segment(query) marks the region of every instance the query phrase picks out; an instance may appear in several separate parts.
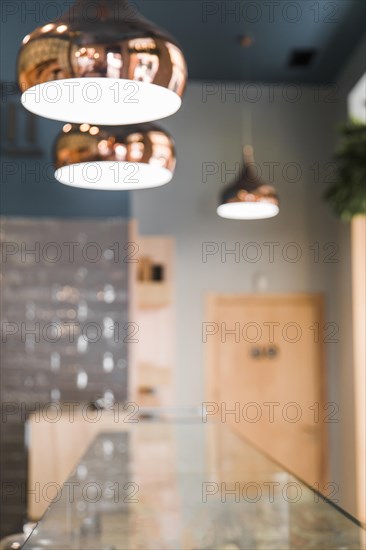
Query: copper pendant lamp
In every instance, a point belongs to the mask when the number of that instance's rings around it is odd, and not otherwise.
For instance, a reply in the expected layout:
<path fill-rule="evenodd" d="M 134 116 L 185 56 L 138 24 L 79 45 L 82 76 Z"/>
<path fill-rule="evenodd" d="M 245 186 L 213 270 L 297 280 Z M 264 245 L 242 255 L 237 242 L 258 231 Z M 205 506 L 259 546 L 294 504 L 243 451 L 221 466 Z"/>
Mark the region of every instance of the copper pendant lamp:
<path fill-rule="evenodd" d="M 55 178 L 62 183 L 71 186 L 89 189 L 112 190 L 128 190 L 141 189 L 161 186 L 169 182 L 173 176 L 176 162 L 174 142 L 169 135 L 155 124 L 147 123 L 134 126 L 105 127 L 93 126 L 85 123 L 80 125 L 67 123 L 56 140 L 54 154 Z"/>
<path fill-rule="evenodd" d="M 232 219 L 247 220 L 271 218 L 277 215 L 279 211 L 279 200 L 274 187 L 260 179 L 258 172 L 257 166 L 254 161 L 253 147 L 247 145 L 244 149 L 244 164 L 242 170 L 233 184 L 230 185 L 222 194 L 220 203 L 217 209 L 217 213 L 220 217 Z"/>
<path fill-rule="evenodd" d="M 106 125 L 132 124 L 161 119 L 174 113 L 180 108 L 187 79 L 186 63 L 180 47 L 172 37 L 136 12 L 135 8 L 125 0 L 76 0 L 75 4 L 58 20 L 44 25 L 25 37 L 18 56 L 18 83 L 22 93 L 22 102 L 25 108 L 38 115 L 55 120 L 66 120 L 72 123 L 82 123 L 87 120 L 89 124 Z"/>

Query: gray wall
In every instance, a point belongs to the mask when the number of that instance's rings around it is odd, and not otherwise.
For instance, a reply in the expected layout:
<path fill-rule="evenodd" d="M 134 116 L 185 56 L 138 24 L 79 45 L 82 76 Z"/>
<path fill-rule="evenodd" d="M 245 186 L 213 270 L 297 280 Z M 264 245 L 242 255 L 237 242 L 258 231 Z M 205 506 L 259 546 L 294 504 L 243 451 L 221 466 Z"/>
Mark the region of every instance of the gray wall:
<path fill-rule="evenodd" d="M 3 491 L 0 524 L 0 536 L 20 531 L 26 516 L 27 457 L 24 426 L 28 415 L 34 412 L 39 419 L 54 422 L 61 411 L 62 402 L 93 415 L 85 405 L 102 397 L 122 402 L 127 398 L 128 282 L 128 264 L 124 260 L 127 253 L 124 247 L 128 241 L 128 222 L 123 219 L 97 220 L 73 220 L 20 218 L 0 218 L 1 240 L 1 276 L 0 283 L 1 301 L 0 396 L 1 404 L 0 471 Z M 59 403 L 56 408 L 49 403 Z"/>
<path fill-rule="evenodd" d="M 15 218 L 1 218 L 2 246 L 1 292 L 2 296 L 1 401 L 31 403 L 64 402 L 68 400 L 86 402 L 94 400 L 106 391 L 114 391 L 117 402 L 127 398 L 127 350 L 125 325 L 128 321 L 128 263 L 123 261 L 126 253 L 123 248 L 128 241 L 128 223 L 124 220 L 62 220 Z"/>
<path fill-rule="evenodd" d="M 329 296 L 329 279 L 336 271 L 342 260 L 344 251 L 337 251 L 338 264 L 324 263 L 325 254 L 322 250 L 317 264 L 309 247 L 318 241 L 321 246 L 336 240 L 335 233 L 338 223 L 320 198 L 327 184 L 325 178 L 332 167 L 328 167 L 334 147 L 336 103 L 314 102 L 314 89 L 301 87 L 302 99 L 294 104 L 282 99 L 282 87 L 276 87 L 274 103 L 270 103 L 264 87 L 261 102 L 251 104 L 255 156 L 264 176 L 268 178 L 269 168 L 264 163 L 280 163 L 275 169 L 274 182 L 281 198 L 281 210 L 279 216 L 271 220 L 255 221 L 232 221 L 219 218 L 216 213 L 218 194 L 233 177 L 229 174 L 222 183 L 220 172 L 203 182 L 203 164 L 209 162 L 226 163 L 228 169 L 234 170 L 241 158 L 241 146 L 247 139 L 247 129 L 244 125 L 248 103 L 237 103 L 232 98 L 223 103 L 219 94 L 210 98 L 206 104 L 202 100 L 202 83 L 190 84 L 182 110 L 165 123 L 177 141 L 178 163 L 175 179 L 164 188 L 132 194 L 132 215 L 138 219 L 141 233 L 174 235 L 177 240 L 177 298 L 178 346 L 177 399 L 181 405 L 189 406 L 200 405 L 203 395 L 203 382 L 201 328 L 204 294 L 210 290 L 238 292 L 253 291 L 258 275 L 265 275 L 269 292 L 286 291 L 324 292 Z M 242 246 L 253 241 L 261 247 L 262 257 L 256 263 L 245 257 L 237 264 L 233 256 L 228 256 L 225 263 L 218 253 L 205 263 L 202 259 L 202 245 L 206 242 L 222 243 L 232 249 L 237 241 Z M 303 257 L 293 264 L 282 257 L 282 250 L 290 242 L 297 242 Z M 274 262 L 270 262 L 265 242 L 280 242 Z M 320 167 L 320 179 L 315 181 L 312 166 L 318 163 Z M 288 178 L 285 173 L 287 163 L 296 163 L 296 168 L 288 167 Z M 295 169 L 299 175 L 299 181 L 290 183 L 289 179 L 295 177 Z M 321 98 L 327 94 L 328 90 L 320 90 Z"/>
<path fill-rule="evenodd" d="M 349 227 L 336 219 L 322 199 L 322 194 L 335 177 L 333 155 L 338 139 L 338 127 L 347 117 L 346 95 L 364 70 L 359 50 L 351 61 L 352 74 L 344 73 L 339 86 L 335 83 L 323 88 L 312 86 L 292 88 L 278 86 L 271 92 L 266 85 L 250 89 L 244 84 L 213 84 L 214 95 L 205 98 L 206 83 L 190 83 L 181 111 L 164 123 L 177 141 L 178 164 L 174 181 L 164 188 L 132 194 L 132 216 L 138 219 L 141 234 L 163 234 L 175 236 L 177 243 L 177 365 L 175 382 L 177 405 L 184 407 L 199 407 L 204 397 L 203 347 L 201 337 L 205 294 L 209 291 L 248 292 L 258 289 L 257 280 L 264 280 L 268 292 L 323 292 L 327 300 L 326 322 L 337 323 L 339 342 L 327 344 L 328 401 L 336 402 L 340 406 L 339 423 L 330 425 L 330 478 L 339 485 L 339 501 L 350 513 L 355 513 L 353 401 L 350 255 Z M 271 220 L 242 222 L 220 219 L 216 214 L 218 192 L 233 178 L 220 164 L 226 163 L 226 170 L 234 170 L 241 157 L 241 146 L 248 142 L 253 144 L 257 161 L 267 179 L 270 175 L 268 163 L 276 162 L 274 182 L 280 195 L 281 209 L 279 216 Z M 203 262 L 201 245 L 206 242 L 213 242 L 231 249 L 239 242 L 241 247 L 250 242 L 258 244 L 263 256 L 256 262 L 250 262 L 247 255 L 237 263 L 232 255 L 223 263 L 219 253 Z M 281 252 L 288 242 L 295 242 L 303 254 L 301 259 L 293 263 L 285 260 Z M 218 163 L 218 172 L 213 176 L 203 177 L 204 163 Z M 266 242 L 279 242 L 274 262 L 270 263 Z M 319 243 L 320 259 L 315 259 L 313 247 Z M 225 94 L 234 88 L 235 94 Z M 256 93 L 260 99 L 253 102 Z"/>

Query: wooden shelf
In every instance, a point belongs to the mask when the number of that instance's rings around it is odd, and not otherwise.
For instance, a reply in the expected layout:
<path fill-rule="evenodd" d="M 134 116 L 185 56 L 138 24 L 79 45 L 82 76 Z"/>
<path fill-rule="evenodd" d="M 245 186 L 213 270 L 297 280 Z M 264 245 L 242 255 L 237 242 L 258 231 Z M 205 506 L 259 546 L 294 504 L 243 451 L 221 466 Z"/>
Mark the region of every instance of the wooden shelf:
<path fill-rule="evenodd" d="M 175 356 L 175 241 L 172 237 L 160 235 L 139 235 L 136 223 L 131 221 L 130 241 L 138 243 L 139 252 L 138 256 L 139 262 L 131 265 L 130 276 L 130 317 L 139 326 L 139 341 L 137 345 L 133 344 L 129 347 L 129 362 L 131 367 L 129 371 L 129 398 L 144 408 L 171 407 L 173 403 Z M 159 266 L 162 270 L 155 269 Z"/>
<path fill-rule="evenodd" d="M 171 305 L 172 301 L 172 287 L 170 283 L 157 281 L 139 281 L 136 283 L 137 301 L 137 307 L 143 309 L 159 308 Z"/>

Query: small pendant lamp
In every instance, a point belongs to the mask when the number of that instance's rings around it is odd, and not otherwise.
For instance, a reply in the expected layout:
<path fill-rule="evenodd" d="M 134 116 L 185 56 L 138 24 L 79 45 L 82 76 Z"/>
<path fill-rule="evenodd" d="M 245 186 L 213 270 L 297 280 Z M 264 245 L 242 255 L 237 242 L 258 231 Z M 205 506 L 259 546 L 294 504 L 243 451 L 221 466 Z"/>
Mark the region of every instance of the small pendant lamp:
<path fill-rule="evenodd" d="M 36 114 L 50 119 L 81 123 L 87 120 L 90 124 L 105 125 L 132 124 L 157 120 L 173 114 L 180 108 L 187 79 L 187 70 L 184 56 L 177 42 L 165 32 L 137 13 L 135 8 L 125 0 L 76 0 L 75 4 L 58 20 L 44 25 L 25 37 L 18 56 L 17 69 L 19 86 L 22 92 L 21 100 L 25 108 Z"/>
<path fill-rule="evenodd" d="M 236 180 L 223 192 L 217 209 L 217 213 L 220 217 L 232 219 L 247 220 L 271 218 L 277 215 L 279 211 L 279 201 L 274 187 L 260 179 L 254 159 L 253 149 L 250 145 L 244 148 L 244 164 L 242 169 Z"/>
<path fill-rule="evenodd" d="M 149 123 L 132 126 L 105 127 L 93 126 L 85 123 L 80 125 L 66 123 L 56 141 L 54 152 L 55 178 L 60 182 L 66 185 L 88 189 L 111 190 L 131 190 L 149 188 L 161 186 L 167 183 L 172 179 L 176 163 L 175 149 L 173 140 L 164 130 L 153 124 Z"/>

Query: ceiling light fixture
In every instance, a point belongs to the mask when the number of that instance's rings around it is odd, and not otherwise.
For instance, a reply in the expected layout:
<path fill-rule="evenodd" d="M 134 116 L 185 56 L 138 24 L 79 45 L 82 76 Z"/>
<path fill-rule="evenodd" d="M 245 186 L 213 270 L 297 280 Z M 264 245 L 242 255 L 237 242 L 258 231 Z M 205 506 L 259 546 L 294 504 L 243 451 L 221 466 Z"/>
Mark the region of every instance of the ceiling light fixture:
<path fill-rule="evenodd" d="M 254 160 L 253 149 L 250 145 L 244 148 L 244 163 L 243 168 L 234 183 L 229 186 L 222 194 L 220 204 L 217 209 L 217 213 L 220 217 L 232 219 L 247 220 L 271 218 L 277 215 L 279 211 L 279 201 L 274 187 L 260 179 L 258 172 L 258 168 Z"/>
<path fill-rule="evenodd" d="M 91 126 L 87 124 L 78 125 L 67 123 L 58 137 L 55 144 L 55 178 L 63 184 L 80 188 L 106 190 L 131 190 L 158 187 L 168 183 L 173 177 L 176 162 L 174 142 L 166 132 L 157 126 L 149 123 L 135 126 L 113 127 L 109 126 L 105 127 Z"/>
<path fill-rule="evenodd" d="M 87 120 L 92 124 L 112 125 L 131 124 L 156 120 L 172 115 L 180 108 L 187 79 L 187 69 L 183 53 L 174 39 L 136 12 L 135 8 L 125 0 L 76 0 L 75 4 L 58 20 L 40 27 L 24 38 L 18 57 L 18 83 L 22 93 L 21 100 L 25 108 L 38 115 L 55 120 L 66 120 L 73 123 L 81 123 Z"/>

